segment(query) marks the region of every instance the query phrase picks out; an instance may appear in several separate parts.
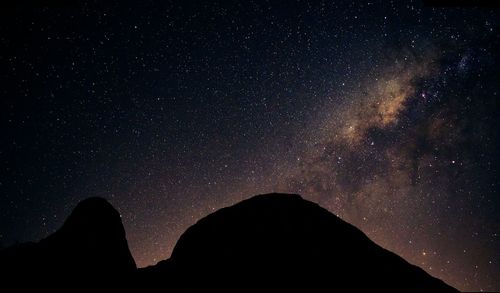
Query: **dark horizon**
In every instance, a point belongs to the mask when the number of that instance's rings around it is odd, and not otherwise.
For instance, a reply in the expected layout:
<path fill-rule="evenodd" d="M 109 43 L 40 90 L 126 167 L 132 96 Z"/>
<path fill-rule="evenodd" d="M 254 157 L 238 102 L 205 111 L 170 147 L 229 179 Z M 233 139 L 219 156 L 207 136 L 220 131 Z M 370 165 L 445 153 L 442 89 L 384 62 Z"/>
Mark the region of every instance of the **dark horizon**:
<path fill-rule="evenodd" d="M 111 1 L 79 1 L 38 3 L 0 4 L 0 106 L 0 126 L 3 137 L 0 144 L 0 247 L 44 238 L 59 228 L 78 202 L 92 195 L 107 198 L 121 213 L 132 255 L 141 268 L 169 257 L 180 233 L 204 216 L 254 195 L 272 192 L 299 193 L 362 230 L 377 243 L 462 291 L 500 291 L 500 259 L 499 121 L 499 12 L 494 7 L 429 7 L 419 1 L 336 3 L 257 1 L 199 3 L 195 1 Z"/>
<path fill-rule="evenodd" d="M 5 279 L 4 286 L 21 290 L 53 290 L 72 288 L 76 283 L 88 290 L 98 289 L 156 291 L 160 288 L 172 291 L 193 292 L 207 291 L 228 292 L 240 291 L 251 292 L 263 290 L 323 292 L 327 290 L 356 292 L 372 290 L 379 292 L 460 292 L 455 288 L 429 274 L 419 267 L 411 264 L 396 254 L 381 247 L 372 241 L 361 231 L 322 207 L 295 194 L 272 193 L 253 196 L 234 205 L 215 211 L 187 229 L 178 240 L 170 258 L 146 268 L 138 268 L 130 252 L 120 214 L 107 200 L 99 197 L 86 198 L 78 204 L 60 229 L 38 243 L 25 243 L 0 251 L 0 275 Z"/>

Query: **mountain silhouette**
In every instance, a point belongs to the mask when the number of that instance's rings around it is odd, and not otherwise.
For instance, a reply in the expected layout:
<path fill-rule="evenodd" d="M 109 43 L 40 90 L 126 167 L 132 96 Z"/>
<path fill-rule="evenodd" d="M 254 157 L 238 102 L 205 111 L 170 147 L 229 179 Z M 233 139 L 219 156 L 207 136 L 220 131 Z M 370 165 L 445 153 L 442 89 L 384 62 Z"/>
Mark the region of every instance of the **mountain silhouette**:
<path fill-rule="evenodd" d="M 25 243 L 8 248 L 0 252 L 0 275 L 4 279 L 3 283 L 6 284 L 30 288 L 38 286 L 44 288 L 56 288 L 65 284 L 80 284 L 86 287 L 119 280 L 123 277 L 135 273 L 136 269 L 136 264 L 129 250 L 120 215 L 109 202 L 102 198 L 94 197 L 84 200 L 78 204 L 60 229 L 51 235 L 37 243 Z"/>
<path fill-rule="evenodd" d="M 59 231 L 39 242 L 19 245 L 0 251 L 0 275 L 4 279 L 3 286 L 20 284 L 26 280 L 34 280 L 29 287 L 49 288 L 50 280 L 70 285 L 73 290 L 82 284 L 101 285 L 115 289 L 135 289 L 139 291 L 200 292 L 298 291 L 311 292 L 378 290 L 408 292 L 456 292 L 456 290 L 393 253 L 382 248 L 373 242 L 359 230 L 316 204 L 291 194 L 268 194 L 256 196 L 230 207 L 224 208 L 200 220 L 185 231 L 178 241 L 170 258 L 150 267 L 137 269 L 128 248 L 122 223 L 118 212 L 104 199 L 92 198 L 81 201 Z"/>
<path fill-rule="evenodd" d="M 165 280 L 164 276 L 170 276 L 169 283 L 176 292 L 225 291 L 276 291 L 280 292 L 301 290 L 305 292 L 342 291 L 361 291 L 436 292 L 455 292 L 456 290 L 393 253 L 382 248 L 373 242 L 359 230 L 316 204 L 302 199 L 299 195 L 283 194 L 267 194 L 253 197 L 228 208 L 224 208 L 200 220 L 183 234 L 178 241 L 169 260 L 161 262 L 154 266 L 140 270 L 141 281 L 159 287 Z"/>

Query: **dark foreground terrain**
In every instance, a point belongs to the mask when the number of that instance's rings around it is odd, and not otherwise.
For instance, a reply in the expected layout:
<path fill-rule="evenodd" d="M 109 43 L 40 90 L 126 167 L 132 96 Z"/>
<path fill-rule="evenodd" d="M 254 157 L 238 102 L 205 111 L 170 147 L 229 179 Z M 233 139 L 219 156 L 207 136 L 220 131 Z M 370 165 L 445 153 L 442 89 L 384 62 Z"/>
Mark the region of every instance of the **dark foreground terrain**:
<path fill-rule="evenodd" d="M 63 289 L 69 291 L 84 289 L 102 289 L 176 292 L 225 291 L 229 292 L 254 291 L 260 292 L 277 291 L 332 292 L 355 291 L 443 292 L 456 290 L 393 253 L 378 246 L 359 230 L 316 204 L 302 199 L 299 195 L 279 194 L 268 194 L 257 196 L 220 210 L 200 220 L 183 234 L 178 241 L 170 258 L 150 267 L 137 269 L 128 247 L 123 226 L 119 214 L 106 200 L 99 198 L 90 198 L 81 202 L 58 231 L 37 243 L 27 243 L 8 248 L 0 251 L 0 267 L 1 287 L 12 288 Z"/>

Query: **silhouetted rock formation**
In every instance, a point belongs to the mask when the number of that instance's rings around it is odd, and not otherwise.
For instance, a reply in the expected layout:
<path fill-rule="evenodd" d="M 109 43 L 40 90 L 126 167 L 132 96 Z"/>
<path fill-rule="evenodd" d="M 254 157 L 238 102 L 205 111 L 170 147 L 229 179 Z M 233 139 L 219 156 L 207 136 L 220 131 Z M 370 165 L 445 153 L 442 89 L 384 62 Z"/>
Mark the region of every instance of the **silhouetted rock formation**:
<path fill-rule="evenodd" d="M 365 291 L 431 292 L 456 290 L 440 280 L 432 277 L 421 269 L 408 263 L 400 257 L 376 245 L 359 230 L 326 210 L 313 203 L 302 199 L 299 195 L 277 194 L 269 194 L 257 196 L 227 208 L 222 209 L 202 219 L 183 234 L 177 243 L 170 259 L 154 266 L 140 270 L 140 279 L 155 286 L 160 286 L 166 279 L 175 292 L 182 291 L 195 292 L 206 291 L 210 292 L 225 291 L 239 292 L 244 291 L 266 292 L 271 290 L 281 292 L 303 290 L 304 292 L 351 291 L 361 292 Z"/>
<path fill-rule="evenodd" d="M 0 272 L 3 288 L 18 285 L 48 289 L 70 283 L 69 291 L 95 285 L 113 289 L 137 289 L 141 292 L 162 290 L 168 292 L 269 292 L 303 291 L 308 292 L 378 291 L 421 292 L 456 291 L 455 289 L 372 242 L 359 230 L 314 203 L 304 200 L 299 195 L 270 194 L 257 196 L 216 212 L 200 220 L 183 234 L 176 245 L 171 258 L 150 267 L 137 270 L 128 248 L 123 227 L 118 212 L 105 200 L 98 198 L 86 199 L 78 205 L 60 230 L 38 243 L 30 243 L 16 246 L 0 252 Z"/>
<path fill-rule="evenodd" d="M 80 202 L 61 228 L 53 234 L 37 243 L 26 243 L 9 248 L 0 252 L 0 274 L 4 279 L 3 283 L 12 285 L 30 287 L 56 288 L 60 285 L 71 283 L 81 286 L 90 286 L 117 281 L 124 276 L 136 273 L 136 264 L 129 250 L 120 216 L 113 206 L 104 199 L 94 197 Z"/>

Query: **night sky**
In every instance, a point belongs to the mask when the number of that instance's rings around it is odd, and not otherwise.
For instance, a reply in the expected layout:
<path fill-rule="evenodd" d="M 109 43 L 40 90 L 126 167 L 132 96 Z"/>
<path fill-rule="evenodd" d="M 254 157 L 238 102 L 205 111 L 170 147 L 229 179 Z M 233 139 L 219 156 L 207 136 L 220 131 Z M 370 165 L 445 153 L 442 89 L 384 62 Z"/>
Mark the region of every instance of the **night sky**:
<path fill-rule="evenodd" d="M 500 55 L 499 10 L 492 8 L 457 8 L 425 7 L 418 1 L 399 1 L 309 4 L 303 1 L 221 3 L 196 1 L 115 1 L 52 1 L 43 5 L 36 1 L 15 5 L 0 5 L 0 246 L 42 239 L 57 229 L 79 201 L 90 196 L 104 196 L 121 212 L 132 254 L 140 268 L 168 258 L 180 234 L 203 216 L 256 194 L 276 191 L 296 193 L 323 206 L 364 231 L 374 241 L 461 290 L 500 290 L 500 130 Z"/>

